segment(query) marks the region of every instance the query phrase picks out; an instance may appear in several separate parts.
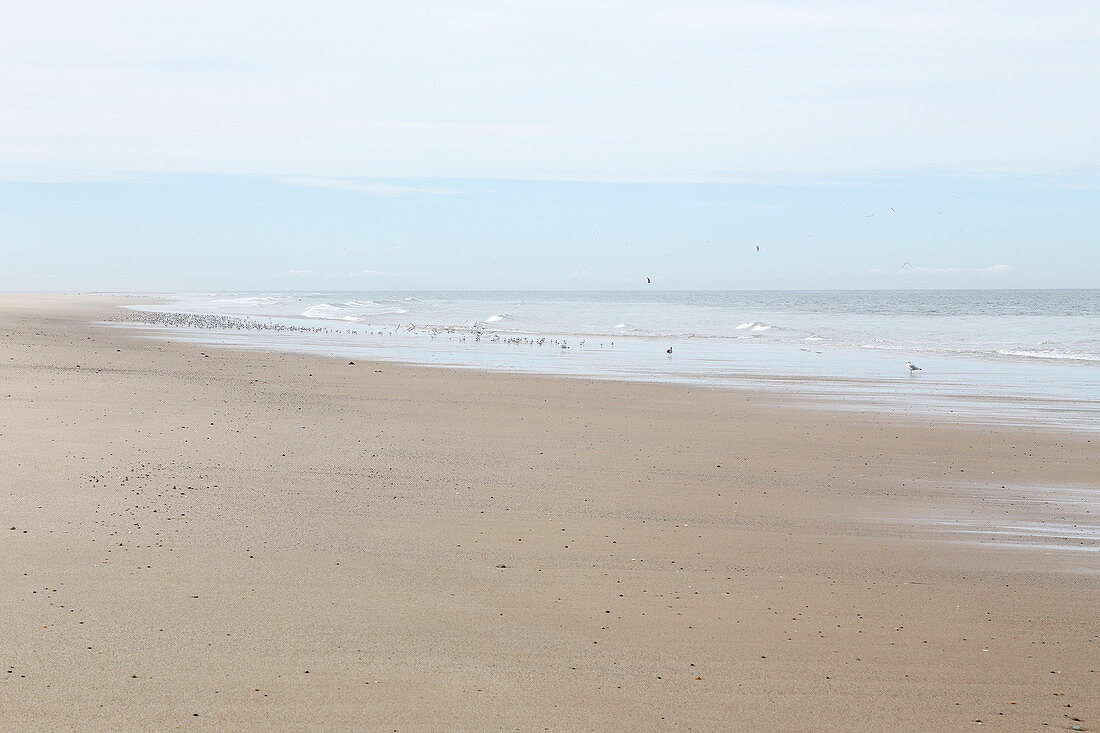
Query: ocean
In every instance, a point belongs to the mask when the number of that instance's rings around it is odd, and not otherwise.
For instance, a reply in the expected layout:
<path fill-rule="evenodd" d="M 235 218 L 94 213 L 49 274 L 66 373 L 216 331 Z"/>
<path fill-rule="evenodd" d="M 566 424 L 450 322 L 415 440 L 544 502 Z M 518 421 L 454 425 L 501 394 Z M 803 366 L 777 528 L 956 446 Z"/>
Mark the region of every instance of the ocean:
<path fill-rule="evenodd" d="M 770 291 L 408 292 L 384 291 L 175 293 L 158 306 L 137 306 L 136 310 L 196 314 L 189 320 L 144 318 L 151 328 L 172 327 L 175 337 L 247 348 L 318 352 L 345 357 L 454 367 L 612 379 L 693 383 L 727 388 L 798 393 L 806 398 L 858 409 L 901 409 L 968 420 L 1043 424 L 1093 429 L 1100 426 L 1100 290 L 932 290 L 924 291 Z M 258 328 L 227 327 L 214 316 L 242 318 Z M 913 361 L 922 371 L 910 373 L 904 362 Z"/>

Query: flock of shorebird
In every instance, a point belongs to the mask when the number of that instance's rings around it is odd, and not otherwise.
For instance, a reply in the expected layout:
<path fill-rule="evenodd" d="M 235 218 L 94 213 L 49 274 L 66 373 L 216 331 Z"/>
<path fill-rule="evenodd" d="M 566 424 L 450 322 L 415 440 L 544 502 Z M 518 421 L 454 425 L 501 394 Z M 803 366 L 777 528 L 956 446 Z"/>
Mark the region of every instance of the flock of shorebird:
<path fill-rule="evenodd" d="M 358 329 L 334 329 L 322 327 L 296 326 L 276 322 L 213 314 L 199 314 L 172 312 L 133 311 L 123 316 L 114 317 L 113 321 L 134 322 L 162 326 L 203 329 L 294 332 L 302 333 L 357 334 L 363 332 Z M 425 333 L 434 339 L 439 334 L 457 335 L 460 342 L 465 342 L 470 335 L 475 343 L 484 339 L 492 343 L 544 346 L 548 344 L 557 346 L 562 350 L 571 349 L 567 340 L 542 337 L 503 336 L 499 334 L 488 334 L 476 327 L 466 333 L 454 328 L 424 327 L 418 328 L 414 323 L 394 327 L 389 330 L 365 331 L 369 334 L 380 335 L 394 335 L 400 332 Z M 910 375 L 923 370 L 908 360 L 904 365 Z M 665 352 L 670 359 L 673 354 L 673 346 L 669 346 Z M 584 348 L 587 340 L 580 340 L 579 347 Z M 599 348 L 603 347 L 605 343 L 599 342 Z M 609 346 L 615 347 L 613 340 Z"/>
<path fill-rule="evenodd" d="M 172 312 L 133 311 L 124 315 L 113 317 L 111 321 L 139 323 L 160 326 L 184 328 L 230 330 L 272 331 L 309 333 L 359 333 L 352 329 L 334 329 L 323 327 L 300 326 L 288 325 L 272 321 L 259 321 L 254 319 L 212 314 L 200 314 Z"/>

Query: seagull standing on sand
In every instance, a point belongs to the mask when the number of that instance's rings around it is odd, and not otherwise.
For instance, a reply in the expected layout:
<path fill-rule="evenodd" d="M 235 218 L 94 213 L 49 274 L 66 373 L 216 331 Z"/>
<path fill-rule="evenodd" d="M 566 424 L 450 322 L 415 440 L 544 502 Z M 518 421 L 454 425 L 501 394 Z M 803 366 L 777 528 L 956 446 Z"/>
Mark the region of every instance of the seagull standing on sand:
<path fill-rule="evenodd" d="M 911 374 L 916 371 L 921 371 L 922 369 L 912 363 L 907 361 L 905 365 Z"/>

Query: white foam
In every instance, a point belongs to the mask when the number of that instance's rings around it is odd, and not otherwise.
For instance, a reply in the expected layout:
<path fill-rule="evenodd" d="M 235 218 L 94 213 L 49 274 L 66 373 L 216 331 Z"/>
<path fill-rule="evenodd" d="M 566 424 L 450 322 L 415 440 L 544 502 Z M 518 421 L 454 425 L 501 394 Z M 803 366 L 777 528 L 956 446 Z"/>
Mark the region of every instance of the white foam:
<path fill-rule="evenodd" d="M 1015 356 L 1031 358 L 1086 361 L 1100 361 L 1100 354 L 1084 353 L 1053 349 L 1045 350 L 1023 350 L 1001 349 L 997 353 L 1008 356 Z"/>
<path fill-rule="evenodd" d="M 250 307 L 274 304 L 280 301 L 279 299 L 271 296 L 249 296 L 243 297 L 216 299 L 208 301 L 211 304 L 230 305 Z"/>
<path fill-rule="evenodd" d="M 300 314 L 302 317 L 332 319 L 343 318 L 345 314 L 341 306 L 336 306 L 326 303 L 321 303 L 308 308 Z"/>

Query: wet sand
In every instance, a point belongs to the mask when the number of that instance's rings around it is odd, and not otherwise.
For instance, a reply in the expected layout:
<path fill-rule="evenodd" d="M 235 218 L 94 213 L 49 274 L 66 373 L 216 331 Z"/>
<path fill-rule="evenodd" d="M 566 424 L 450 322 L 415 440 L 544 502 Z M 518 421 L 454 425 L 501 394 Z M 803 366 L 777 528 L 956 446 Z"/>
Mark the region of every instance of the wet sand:
<path fill-rule="evenodd" d="M 0 722 L 10 730 L 725 730 L 748 729 L 932 730 L 1100 728 L 1100 558 L 1088 533 L 1063 537 L 996 534 L 999 528 L 1097 522 L 1087 505 L 1039 501 L 1053 490 L 1100 488 L 1097 434 L 950 425 L 900 415 L 806 409 L 791 399 L 679 386 L 555 379 L 219 349 L 135 337 L 120 329 L 87 325 L 110 314 L 112 298 L 0 295 Z M 954 532 L 939 519 L 977 522 L 977 532 Z"/>

